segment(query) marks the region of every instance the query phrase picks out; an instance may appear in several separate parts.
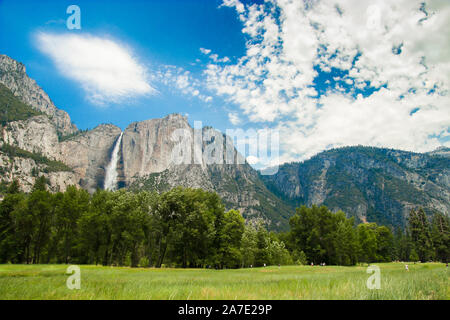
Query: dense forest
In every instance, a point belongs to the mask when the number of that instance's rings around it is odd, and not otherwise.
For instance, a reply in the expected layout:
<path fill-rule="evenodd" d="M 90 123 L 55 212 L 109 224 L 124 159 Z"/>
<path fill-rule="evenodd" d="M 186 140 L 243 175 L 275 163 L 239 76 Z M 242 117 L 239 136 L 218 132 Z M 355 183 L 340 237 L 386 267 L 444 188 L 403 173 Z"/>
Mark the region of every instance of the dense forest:
<path fill-rule="evenodd" d="M 215 193 L 180 187 L 161 193 L 97 190 L 92 196 L 84 190 L 71 186 L 65 192 L 51 193 L 47 190 L 47 180 L 42 176 L 37 179 L 31 193 L 27 194 L 20 191 L 19 184 L 15 181 L 10 184 L 0 205 L 0 263 L 65 263 L 115 265 L 137 267 L 166 267 L 233 268 L 269 265 L 302 264 L 314 264 L 353 265 L 364 262 L 449 260 L 450 254 L 450 224 L 447 215 L 436 212 L 430 221 L 422 209 L 410 211 L 407 230 L 392 230 L 388 227 L 370 223 L 355 225 L 354 218 L 347 218 L 344 212 L 333 213 L 324 206 L 300 207 L 290 219 L 290 231 L 283 233 L 267 232 L 262 221 L 247 223 L 237 210 L 226 211 L 219 196 Z"/>

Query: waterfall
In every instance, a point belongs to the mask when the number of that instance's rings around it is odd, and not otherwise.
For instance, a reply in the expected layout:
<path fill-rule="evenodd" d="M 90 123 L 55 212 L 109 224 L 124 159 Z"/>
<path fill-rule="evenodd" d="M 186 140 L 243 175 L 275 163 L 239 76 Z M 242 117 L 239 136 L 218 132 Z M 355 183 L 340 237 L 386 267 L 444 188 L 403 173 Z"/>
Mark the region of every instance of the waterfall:
<path fill-rule="evenodd" d="M 107 190 L 115 190 L 117 187 L 117 179 L 118 175 L 117 170 L 117 165 L 119 156 L 119 152 L 123 133 L 122 131 L 114 146 L 113 152 L 112 154 L 110 163 L 107 165 L 105 174 L 104 189 Z"/>

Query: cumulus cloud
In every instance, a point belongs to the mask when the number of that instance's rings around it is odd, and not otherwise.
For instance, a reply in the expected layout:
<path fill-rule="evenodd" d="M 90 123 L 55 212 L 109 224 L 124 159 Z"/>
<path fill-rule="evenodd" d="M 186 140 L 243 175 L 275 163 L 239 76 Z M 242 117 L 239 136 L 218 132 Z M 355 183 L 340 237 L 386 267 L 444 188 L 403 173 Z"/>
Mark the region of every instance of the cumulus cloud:
<path fill-rule="evenodd" d="M 268 0 L 261 4 L 244 4 L 237 0 L 224 0 L 222 6 L 233 7 L 243 25 L 242 30 L 248 40 L 246 54 L 233 64 L 223 65 L 212 61 L 205 71 L 209 88 L 239 107 L 231 113 L 235 118 L 247 117 L 249 121 L 267 124 L 280 130 L 281 161 L 305 159 L 327 148 L 358 144 L 396 148 L 421 152 L 432 150 L 448 142 L 450 119 L 449 81 L 450 77 L 450 2 L 443 0 L 381 0 L 377 1 L 345 0 L 328 1 L 322 0 Z M 320 77 L 328 77 L 321 86 L 317 82 Z"/>
<path fill-rule="evenodd" d="M 86 96 L 91 102 L 101 105 L 120 102 L 127 98 L 141 95 L 154 94 L 156 91 L 148 81 L 148 73 L 146 69 L 133 55 L 129 48 L 113 40 L 90 35 L 37 33 L 36 36 L 37 44 L 40 50 L 51 58 L 60 72 L 65 76 L 78 82 L 86 92 Z"/>

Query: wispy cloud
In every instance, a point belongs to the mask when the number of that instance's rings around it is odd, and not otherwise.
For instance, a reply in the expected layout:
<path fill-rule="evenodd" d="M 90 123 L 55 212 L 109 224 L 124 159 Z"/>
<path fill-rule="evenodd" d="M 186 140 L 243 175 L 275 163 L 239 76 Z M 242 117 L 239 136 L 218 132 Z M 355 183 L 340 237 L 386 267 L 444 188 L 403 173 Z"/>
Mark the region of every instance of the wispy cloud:
<path fill-rule="evenodd" d="M 172 89 L 176 89 L 185 95 L 195 97 L 206 103 L 212 102 L 212 97 L 205 92 L 203 84 L 200 80 L 192 76 L 190 72 L 180 67 L 170 66 L 162 66 L 162 68 L 156 73 L 155 80 L 160 82 L 166 86 Z"/>
<path fill-rule="evenodd" d="M 227 57 L 219 58 L 219 56 L 218 54 L 212 53 L 212 50 L 203 48 L 200 48 L 200 52 L 205 55 L 209 57 L 213 62 L 218 63 L 225 63 L 230 62 L 230 59 Z"/>
<path fill-rule="evenodd" d="M 240 119 L 238 114 L 235 112 L 230 112 L 229 114 L 228 112 L 228 117 L 230 122 L 234 125 L 237 125 L 241 123 L 241 119 Z"/>
<path fill-rule="evenodd" d="M 200 52 L 205 55 L 209 55 L 211 52 L 211 50 L 209 49 L 204 48 L 200 48 Z"/>
<path fill-rule="evenodd" d="M 40 32 L 36 34 L 36 41 L 39 49 L 51 58 L 61 74 L 79 83 L 85 91 L 87 99 L 96 104 L 103 105 L 110 103 L 118 103 L 128 98 L 157 93 L 148 80 L 148 70 L 133 55 L 130 49 L 116 41 L 109 39 L 91 35 L 67 34 L 56 34 Z"/>
<path fill-rule="evenodd" d="M 66 20 L 62 19 L 51 19 L 53 20 L 49 20 L 44 23 L 47 25 L 62 25 L 66 23 Z"/>

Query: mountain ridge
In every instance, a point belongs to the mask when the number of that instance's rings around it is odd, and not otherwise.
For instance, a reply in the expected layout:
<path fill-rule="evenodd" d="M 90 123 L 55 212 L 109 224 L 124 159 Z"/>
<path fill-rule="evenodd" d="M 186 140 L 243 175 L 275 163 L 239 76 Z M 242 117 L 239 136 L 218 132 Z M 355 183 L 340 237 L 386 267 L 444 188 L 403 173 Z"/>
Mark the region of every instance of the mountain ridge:
<path fill-rule="evenodd" d="M 328 150 L 320 153 L 303 162 L 294 162 L 281 165 L 277 174 L 270 176 L 262 176 L 268 189 L 293 206 L 304 204 L 308 206 L 325 204 L 333 211 L 342 210 L 351 216 L 355 216 L 357 222 L 375 222 L 395 226 L 404 226 L 408 212 L 413 208 L 422 207 L 430 214 L 434 209 L 448 215 L 450 210 L 450 157 L 441 155 L 424 153 L 415 153 L 393 149 L 356 146 Z"/>
<path fill-rule="evenodd" d="M 79 129 L 71 122 L 69 114 L 68 113 L 56 107 L 50 98 L 36 82 L 27 75 L 25 65 L 5 55 L 0 54 L 0 83 L 7 87 L 16 97 L 24 103 L 45 114 L 52 117 L 57 129 L 57 132 L 61 135 L 71 134 Z"/>
<path fill-rule="evenodd" d="M 271 176 L 263 175 L 248 164 L 232 145 L 223 144 L 224 154 L 216 158 L 223 160 L 229 151 L 236 164 L 224 164 L 210 163 L 203 156 L 195 162 L 195 150 L 186 163 L 173 164 L 173 152 L 179 144 L 173 137 L 180 129 L 189 136 L 200 134 L 203 138 L 199 147 L 202 154 L 210 151 L 211 144 L 217 138 L 226 138 L 222 133 L 210 127 L 195 129 L 190 126 L 186 117 L 178 114 L 170 114 L 165 117 L 130 123 L 124 131 L 119 149 L 118 176 L 118 187 L 139 190 L 165 191 L 179 185 L 217 192 L 228 209 L 238 209 L 248 221 L 263 220 L 271 230 L 286 230 L 291 216 L 299 205 L 325 204 L 334 211 L 342 210 L 360 222 L 374 222 L 395 226 L 404 226 L 407 213 L 411 209 L 422 205 L 428 213 L 436 209 L 448 215 L 450 210 L 450 195 L 449 148 L 443 148 L 427 153 L 416 153 L 391 149 L 356 146 L 324 151 L 301 163 L 286 163 L 280 166 L 278 172 Z M 12 102 L 17 108 L 17 116 L 1 112 L 0 146 L 10 146 L 22 151 L 14 157 L 0 149 L 0 179 L 4 184 L 18 178 L 24 191 L 29 192 L 37 176 L 42 174 L 49 179 L 51 191 L 63 191 L 70 185 L 76 185 L 92 193 L 98 188 L 103 188 L 106 168 L 111 159 L 114 146 L 122 130 L 113 124 L 101 124 L 90 130 L 79 130 L 72 123 L 68 114 L 56 107 L 45 92 L 31 79 L 26 75 L 25 66 L 4 55 L 0 55 L 0 84 L 6 88 L 0 94 L 7 96 L 7 105 L 0 110 L 7 110 Z M 46 162 L 63 163 L 71 168 L 70 172 L 60 165 L 53 166 L 51 170 Z M 194 151 L 194 141 L 189 140 L 187 147 Z M 39 113 L 34 115 L 27 106 Z M 35 159 L 48 159 L 39 162 Z"/>

